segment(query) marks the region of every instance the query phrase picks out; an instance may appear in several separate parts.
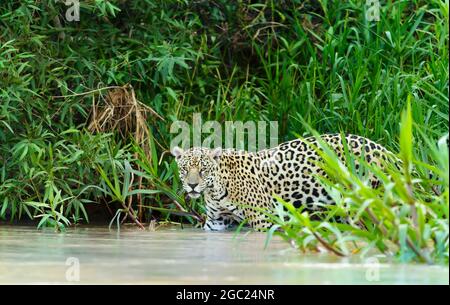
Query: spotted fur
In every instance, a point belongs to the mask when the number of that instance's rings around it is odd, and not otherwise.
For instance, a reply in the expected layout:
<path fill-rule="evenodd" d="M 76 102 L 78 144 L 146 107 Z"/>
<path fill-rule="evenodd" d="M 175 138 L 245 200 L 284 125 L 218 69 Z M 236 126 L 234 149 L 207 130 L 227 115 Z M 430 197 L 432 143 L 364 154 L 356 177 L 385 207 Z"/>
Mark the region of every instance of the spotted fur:
<path fill-rule="evenodd" d="M 173 149 L 172 153 L 176 158 L 183 187 L 190 197 L 197 198 L 203 193 L 206 205 L 207 217 L 204 227 L 205 230 L 222 230 L 234 223 L 246 220 L 254 229 L 263 230 L 269 228 L 271 224 L 265 211 L 270 213 L 274 209 L 276 202 L 274 194 L 291 203 L 296 207 L 304 206 L 310 210 L 315 210 L 321 205 L 333 203 L 332 199 L 316 177 L 316 175 L 326 176 L 324 171 L 317 164 L 320 158 L 316 148 L 321 146 L 315 137 L 299 139 L 283 143 L 274 148 L 253 153 L 242 151 L 201 148 L 192 148 L 183 152 L 180 148 Z M 351 153 L 358 157 L 363 156 L 369 164 L 374 163 L 380 166 L 387 153 L 386 149 L 370 140 L 356 135 L 347 135 L 345 139 Z M 327 134 L 320 136 L 335 152 L 340 159 L 345 161 L 343 141 L 340 134 Z M 357 171 L 360 165 L 356 157 L 355 164 Z M 372 183 L 376 184 L 376 180 L 372 176 Z"/>

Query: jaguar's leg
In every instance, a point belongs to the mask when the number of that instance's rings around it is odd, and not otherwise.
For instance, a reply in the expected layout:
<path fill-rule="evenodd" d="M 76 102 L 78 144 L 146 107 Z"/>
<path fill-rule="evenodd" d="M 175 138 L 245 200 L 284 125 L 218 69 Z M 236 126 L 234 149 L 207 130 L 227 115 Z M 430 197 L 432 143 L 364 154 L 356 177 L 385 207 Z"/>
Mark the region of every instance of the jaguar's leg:
<path fill-rule="evenodd" d="M 270 228 L 273 224 L 270 220 L 268 215 L 266 214 L 270 212 L 269 208 L 265 214 L 262 210 L 256 209 L 250 209 L 247 211 L 248 215 L 246 218 L 247 220 L 249 225 L 254 229 L 258 231 L 265 231 Z"/>
<path fill-rule="evenodd" d="M 258 231 L 265 231 L 271 228 L 273 224 L 273 223 L 269 221 L 267 217 L 264 214 L 264 218 L 262 215 L 260 218 L 256 219 L 249 219 L 249 225 L 254 229 Z"/>
<path fill-rule="evenodd" d="M 272 227 L 273 223 L 270 219 L 269 215 L 273 214 L 274 207 L 272 202 L 272 198 L 269 194 L 265 193 L 265 189 L 261 188 L 260 194 L 262 194 L 259 200 L 254 199 L 250 199 L 247 203 L 247 205 L 244 209 L 245 218 L 250 226 L 255 230 L 260 231 L 265 231 Z M 254 186 L 261 187 L 257 180 Z"/>
<path fill-rule="evenodd" d="M 230 227 L 230 226 L 233 222 L 231 215 L 227 213 L 222 210 L 217 210 L 213 208 L 209 207 L 207 207 L 207 215 L 205 223 L 203 228 L 207 231 L 218 231 L 225 230 Z"/>

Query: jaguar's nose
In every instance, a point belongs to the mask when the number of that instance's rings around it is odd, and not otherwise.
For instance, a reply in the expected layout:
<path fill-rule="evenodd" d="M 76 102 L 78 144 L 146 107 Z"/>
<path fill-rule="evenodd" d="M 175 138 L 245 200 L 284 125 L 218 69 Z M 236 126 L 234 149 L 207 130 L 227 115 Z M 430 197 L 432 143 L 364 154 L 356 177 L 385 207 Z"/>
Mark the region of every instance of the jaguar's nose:
<path fill-rule="evenodd" d="M 188 185 L 193 191 L 195 188 L 198 184 L 192 184 L 188 183 Z"/>

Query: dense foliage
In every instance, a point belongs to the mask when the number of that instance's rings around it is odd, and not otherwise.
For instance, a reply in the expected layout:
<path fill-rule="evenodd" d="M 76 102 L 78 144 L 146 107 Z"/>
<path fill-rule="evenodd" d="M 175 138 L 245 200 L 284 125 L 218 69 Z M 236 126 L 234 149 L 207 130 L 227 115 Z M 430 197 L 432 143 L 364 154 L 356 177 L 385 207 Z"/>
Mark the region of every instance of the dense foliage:
<path fill-rule="evenodd" d="M 399 245 L 397 252 L 406 260 L 418 257 L 424 260 L 448 259 L 448 140 L 444 139 L 448 132 L 448 0 L 381 1 L 380 21 L 367 21 L 365 1 L 233 0 L 81 0 L 80 21 L 67 21 L 64 16 L 68 8 L 62 1 L 13 0 L 0 2 L 0 218 L 12 221 L 25 218 L 39 220 L 39 226 L 61 227 L 86 221 L 99 213 L 119 222 L 126 217 L 138 223 L 154 220 L 199 222 L 203 210 L 200 203 L 189 206 L 180 198 L 175 164 L 166 152 L 172 137 L 169 131 L 171 123 L 176 120 L 191 122 L 193 112 L 201 112 L 204 120 L 233 121 L 275 120 L 279 122 L 279 142 L 311 134 L 310 127 L 320 133 L 333 132 L 355 133 L 372 139 L 397 153 L 402 146 L 402 161 L 417 167 L 418 177 L 410 177 L 411 169 L 396 172 L 380 191 L 368 191 L 351 185 L 364 185 L 356 175 L 350 176 L 330 159 L 324 166 L 334 180 L 326 181 L 334 191 L 339 207 L 357 220 L 362 217 L 368 229 L 329 226 L 328 222 L 304 224 L 310 216 L 292 213 L 293 222 L 279 224 L 303 247 L 315 246 L 310 237 L 322 236 L 322 241 L 333 247 L 336 242 L 359 239 L 376 245 L 383 252 L 388 239 Z M 107 99 L 107 87 L 129 85 L 133 88 L 137 99 L 160 115 L 149 114 L 146 118 L 150 133 L 144 147 L 133 140 L 133 135 L 117 131 L 96 133 L 87 130 L 93 105 Z M 400 120 L 409 98 L 411 106 L 404 124 L 411 124 L 410 130 L 400 138 Z M 363 208 L 376 201 L 372 210 L 377 222 Z M 413 194 L 402 192 L 403 186 L 414 189 Z M 340 242 L 335 251 L 348 252 Z M 422 253 L 430 242 L 434 251 Z M 408 209 L 411 199 L 417 208 Z"/>

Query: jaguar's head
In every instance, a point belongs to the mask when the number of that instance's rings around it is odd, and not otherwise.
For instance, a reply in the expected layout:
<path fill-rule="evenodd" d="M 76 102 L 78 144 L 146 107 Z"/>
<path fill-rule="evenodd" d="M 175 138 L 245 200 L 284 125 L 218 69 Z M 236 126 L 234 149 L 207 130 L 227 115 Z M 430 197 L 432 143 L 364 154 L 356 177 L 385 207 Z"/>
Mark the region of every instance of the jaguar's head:
<path fill-rule="evenodd" d="M 189 197 L 194 198 L 198 198 L 205 190 L 214 186 L 214 183 L 217 176 L 218 168 L 218 161 L 222 153 L 221 148 L 212 149 L 195 147 L 184 151 L 181 147 L 174 147 L 171 151 L 172 154 L 176 159 L 179 171 L 180 179 L 184 189 Z"/>

